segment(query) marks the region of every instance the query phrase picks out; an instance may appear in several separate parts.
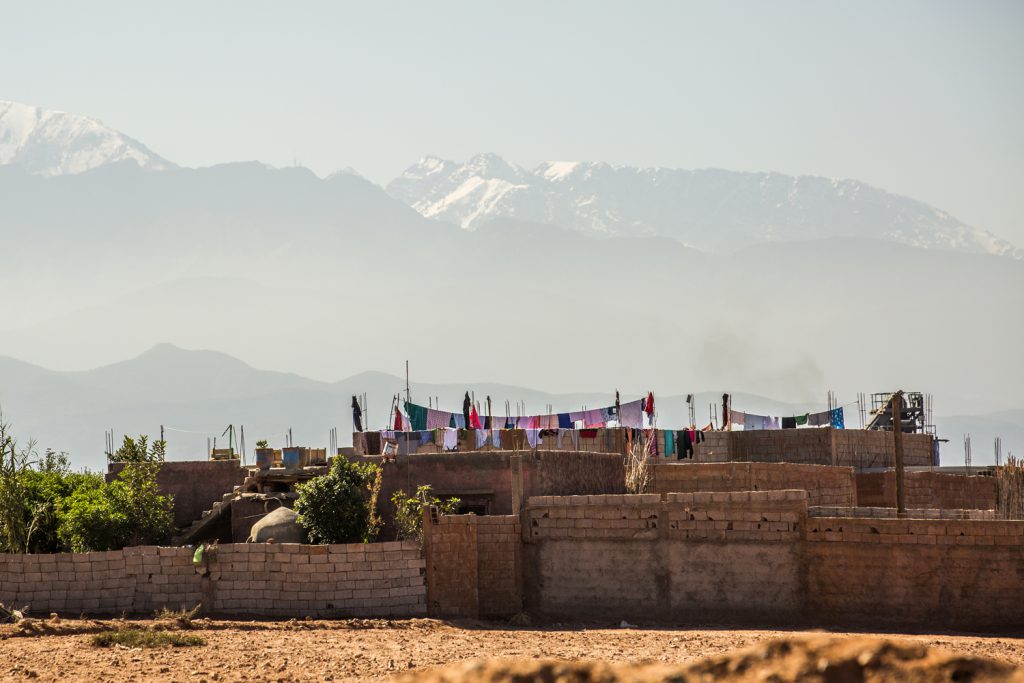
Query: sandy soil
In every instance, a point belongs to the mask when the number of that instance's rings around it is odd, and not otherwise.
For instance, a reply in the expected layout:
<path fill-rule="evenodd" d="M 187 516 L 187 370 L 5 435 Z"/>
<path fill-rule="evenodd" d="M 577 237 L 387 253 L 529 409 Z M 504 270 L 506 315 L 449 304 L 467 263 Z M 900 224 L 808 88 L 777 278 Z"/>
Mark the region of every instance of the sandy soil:
<path fill-rule="evenodd" d="M 68 620 L 35 622 L 35 626 L 0 625 L 0 680 L 180 681 L 297 680 L 383 680 L 451 663 L 487 657 L 572 660 L 595 659 L 624 663 L 693 664 L 696 660 L 781 637 L 806 637 L 809 633 L 760 630 L 600 628 L 583 626 L 563 626 L 536 628 L 466 622 L 450 623 L 424 619 L 392 621 L 371 620 L 264 622 L 195 620 L 190 631 L 206 638 L 206 646 L 149 650 L 93 647 L 90 635 L 122 625 L 120 620 Z M 987 657 L 1024 667 L 1024 638 L 942 635 L 897 635 L 895 639 L 945 648 L 958 655 Z M 133 622 L 147 627 L 162 626 L 150 620 Z"/>

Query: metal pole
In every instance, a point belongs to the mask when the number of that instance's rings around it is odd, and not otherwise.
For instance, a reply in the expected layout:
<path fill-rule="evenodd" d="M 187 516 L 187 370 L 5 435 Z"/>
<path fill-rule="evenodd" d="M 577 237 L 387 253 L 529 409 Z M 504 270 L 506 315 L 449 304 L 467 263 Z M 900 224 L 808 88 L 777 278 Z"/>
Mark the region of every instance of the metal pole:
<path fill-rule="evenodd" d="M 895 468 L 897 507 L 898 515 L 906 512 L 905 504 L 903 450 L 902 437 L 902 424 L 901 420 L 903 391 L 897 391 L 892 397 L 892 416 L 894 440 Z"/>

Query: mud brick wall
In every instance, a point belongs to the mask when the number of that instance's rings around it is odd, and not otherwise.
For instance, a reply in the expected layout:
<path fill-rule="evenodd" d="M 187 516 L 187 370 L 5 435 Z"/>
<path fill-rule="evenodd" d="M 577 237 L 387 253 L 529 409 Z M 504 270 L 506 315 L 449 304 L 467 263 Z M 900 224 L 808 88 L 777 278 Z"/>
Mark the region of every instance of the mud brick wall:
<path fill-rule="evenodd" d="M 653 466 L 653 491 L 657 493 L 719 491 L 806 490 L 809 497 L 808 504 L 815 506 L 856 506 L 856 486 L 852 468 L 784 463 L 735 462 L 729 463 L 696 463 L 686 462 L 675 464 L 658 464 Z"/>
<path fill-rule="evenodd" d="M 210 509 L 214 501 L 220 501 L 225 493 L 230 493 L 234 487 L 242 484 L 247 473 L 240 465 L 239 460 L 226 460 L 222 461 L 178 461 L 162 463 L 157 476 L 157 484 L 161 494 L 174 496 L 174 523 L 176 527 L 183 528 L 200 518 L 203 512 Z M 105 478 L 109 483 L 124 469 L 125 463 L 110 463 Z"/>
<path fill-rule="evenodd" d="M 485 617 L 507 618 L 522 611 L 521 525 L 518 516 L 492 516 L 458 515 L 438 517 L 433 523 L 428 517 L 424 525 L 427 565 L 427 600 L 431 616 L 476 618 Z"/>
<path fill-rule="evenodd" d="M 418 546 L 414 542 L 317 546 L 289 544 L 220 545 L 205 577 L 194 568 L 192 548 L 134 547 L 119 551 L 47 555 L 0 555 L 0 603 L 28 606 L 30 613 L 149 614 L 162 608 L 191 608 L 202 602 L 204 612 L 227 615 L 256 615 L 289 617 L 412 616 L 426 614 L 424 567 Z"/>
<path fill-rule="evenodd" d="M 525 512 L 524 591 L 528 613 L 556 620 L 609 620 L 629 619 L 668 622 L 710 620 L 783 621 L 799 614 L 801 605 L 797 542 L 808 496 L 804 491 L 751 492 L 540 497 L 530 499 Z"/>
<path fill-rule="evenodd" d="M 809 521 L 806 536 L 806 580 L 807 612 L 823 623 L 876 625 L 882 622 L 896 626 L 921 626 L 985 630 L 1016 629 L 1024 622 L 1024 522 L 816 518 Z"/>
<path fill-rule="evenodd" d="M 662 622 L 834 625 L 967 628 L 985 631 L 1009 631 L 1024 623 L 1024 521 L 998 521 L 976 511 L 937 511 L 937 519 L 899 519 L 808 516 L 806 491 L 769 491 L 551 497 L 530 498 L 524 511 L 523 587 L 526 612 L 543 619 Z M 815 513 L 844 513 L 851 508 L 815 508 Z"/>
<path fill-rule="evenodd" d="M 998 483 L 994 477 L 945 474 L 934 472 L 905 472 L 904 479 L 906 503 L 907 508 L 970 509 L 990 510 L 996 508 Z M 880 472 L 863 472 L 856 475 L 858 501 L 860 505 L 879 507 L 895 507 L 897 503 L 895 475 L 894 471 Z"/>
<path fill-rule="evenodd" d="M 893 432 L 858 430 L 830 430 L 834 435 L 835 464 L 864 468 L 894 466 Z M 934 466 L 933 455 L 934 438 L 926 434 L 904 434 L 902 440 L 905 466 Z"/>

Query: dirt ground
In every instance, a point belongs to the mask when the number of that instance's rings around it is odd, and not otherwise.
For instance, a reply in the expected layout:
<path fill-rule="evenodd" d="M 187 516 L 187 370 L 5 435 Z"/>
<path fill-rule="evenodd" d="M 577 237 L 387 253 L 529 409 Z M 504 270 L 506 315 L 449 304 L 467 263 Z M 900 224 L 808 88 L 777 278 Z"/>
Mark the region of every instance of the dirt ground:
<path fill-rule="evenodd" d="M 426 619 L 388 621 L 376 620 L 263 622 L 203 620 L 194 621 L 189 631 L 206 638 L 205 646 L 155 649 L 97 648 L 90 643 L 95 633 L 124 625 L 120 620 L 46 620 L 27 625 L 0 625 L 0 680 L 181 681 L 226 681 L 387 680 L 451 663 L 483 658 L 599 660 L 616 663 L 690 664 L 699 659 L 782 637 L 816 637 L 806 632 L 714 629 L 628 628 L 576 626 L 515 627 L 502 624 L 460 622 L 452 623 Z M 962 634 L 913 635 L 901 634 L 890 638 L 944 648 L 957 655 L 986 657 L 1024 667 L 1024 638 L 975 636 Z M 153 620 L 126 622 L 152 628 L 162 626 Z M 864 634 L 833 634 L 842 637 Z"/>

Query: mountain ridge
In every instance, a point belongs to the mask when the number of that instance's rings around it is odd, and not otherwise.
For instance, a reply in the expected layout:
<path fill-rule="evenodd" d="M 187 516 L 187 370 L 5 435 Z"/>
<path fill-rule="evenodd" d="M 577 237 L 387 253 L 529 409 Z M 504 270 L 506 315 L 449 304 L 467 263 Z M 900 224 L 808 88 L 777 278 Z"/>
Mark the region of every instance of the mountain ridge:
<path fill-rule="evenodd" d="M 434 156 L 424 157 L 385 186 L 389 193 L 429 218 L 443 220 L 470 231 L 499 216 L 560 225 L 595 237 L 668 235 L 688 246 L 708 251 L 723 251 L 763 241 L 789 241 L 834 236 L 872 237 L 922 247 L 988 253 L 1024 260 L 1024 251 L 990 233 L 964 224 L 947 213 L 913 199 L 896 195 L 855 180 L 805 175 L 791 176 L 775 172 L 742 172 L 711 168 L 692 170 L 662 167 L 636 167 L 599 162 L 544 162 L 529 171 L 492 153 L 483 153 L 461 164 Z"/>
<path fill-rule="evenodd" d="M 128 161 L 148 170 L 161 170 L 175 167 L 172 163 L 156 154 L 139 141 L 111 128 L 94 118 L 8 101 L 0 100 L 0 165 L 19 165 L 34 173 L 49 176 L 78 173 L 109 164 Z"/>

